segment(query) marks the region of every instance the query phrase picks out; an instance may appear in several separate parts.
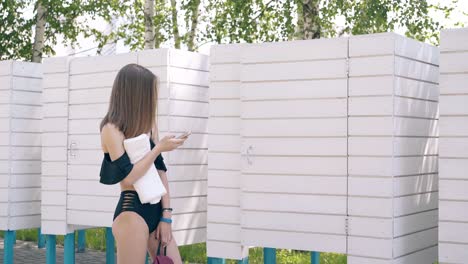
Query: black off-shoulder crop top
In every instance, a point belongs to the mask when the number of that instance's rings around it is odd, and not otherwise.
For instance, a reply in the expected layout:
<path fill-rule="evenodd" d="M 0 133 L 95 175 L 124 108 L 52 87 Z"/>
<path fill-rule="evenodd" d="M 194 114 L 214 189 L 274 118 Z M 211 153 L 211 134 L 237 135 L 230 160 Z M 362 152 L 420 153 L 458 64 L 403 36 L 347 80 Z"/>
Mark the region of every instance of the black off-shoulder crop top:
<path fill-rule="evenodd" d="M 111 160 L 108 152 L 105 152 L 102 162 L 100 172 L 100 183 L 104 184 L 109 185 L 115 184 L 121 181 L 130 173 L 134 166 L 131 162 L 126 150 L 120 157 L 113 161 Z M 156 169 L 159 170 L 167 171 L 163 158 L 161 154 L 159 154 L 154 162 Z M 151 150 L 155 145 L 151 137 L 150 140 Z"/>

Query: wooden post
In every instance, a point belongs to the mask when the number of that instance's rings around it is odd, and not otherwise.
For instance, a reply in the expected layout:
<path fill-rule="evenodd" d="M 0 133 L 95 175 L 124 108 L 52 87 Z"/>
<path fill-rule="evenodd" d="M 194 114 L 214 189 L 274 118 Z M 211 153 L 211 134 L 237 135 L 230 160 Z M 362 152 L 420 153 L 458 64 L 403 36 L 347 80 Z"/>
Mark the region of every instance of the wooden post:
<path fill-rule="evenodd" d="M 263 249 L 264 255 L 264 264 L 276 264 L 276 249 L 274 248 L 265 248 Z"/>
<path fill-rule="evenodd" d="M 319 264 L 320 262 L 320 252 L 312 251 L 311 254 L 311 264 Z"/>
<path fill-rule="evenodd" d="M 54 235 L 47 235 L 46 238 L 46 264 L 55 264 L 56 262 L 56 236 Z"/>
<path fill-rule="evenodd" d="M 44 248 L 45 246 L 45 236 L 42 234 L 41 229 L 42 228 L 38 228 L 38 248 Z"/>
<path fill-rule="evenodd" d="M 64 263 L 67 264 L 74 264 L 75 262 L 75 236 L 74 232 L 70 233 L 65 235 L 64 244 Z"/>
<path fill-rule="evenodd" d="M 15 232 L 11 230 L 6 230 L 4 234 L 4 263 L 7 264 L 13 264 L 14 258 L 14 250 L 15 236 Z"/>
<path fill-rule="evenodd" d="M 110 227 L 106 227 L 106 264 L 114 264 L 115 262 L 115 252 L 114 247 L 115 243 L 114 238 L 112 233 L 112 229 Z"/>
<path fill-rule="evenodd" d="M 78 241 L 77 252 L 79 253 L 83 253 L 85 251 L 86 245 L 86 230 L 78 230 Z"/>
<path fill-rule="evenodd" d="M 226 264 L 225 259 L 221 258 L 208 257 L 208 261 L 207 264 L 225 264 L 225 262 Z"/>

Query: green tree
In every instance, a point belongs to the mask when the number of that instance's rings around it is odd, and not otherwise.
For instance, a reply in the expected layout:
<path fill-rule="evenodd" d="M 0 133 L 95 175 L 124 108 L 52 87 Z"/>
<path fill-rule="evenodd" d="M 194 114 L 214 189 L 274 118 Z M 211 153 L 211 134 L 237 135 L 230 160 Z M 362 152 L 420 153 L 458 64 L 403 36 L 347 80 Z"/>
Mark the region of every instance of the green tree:
<path fill-rule="evenodd" d="M 43 56 L 50 55 L 55 55 L 55 51 L 53 47 L 58 44 L 59 35 L 63 37 L 63 44 L 69 45 L 74 48 L 78 45 L 77 39 L 81 34 L 85 37 L 91 37 L 95 31 L 88 22 L 99 17 L 104 17 L 113 10 L 119 7 L 117 0 L 102 1 L 98 0 L 88 0 L 84 1 L 78 0 L 2 0 L 1 3 L 0 15 L 2 19 L 0 26 L 0 59 L 4 60 L 8 59 L 25 60 L 40 62 Z M 25 10 L 32 7 L 34 11 L 34 16 L 26 19 Z"/>
<path fill-rule="evenodd" d="M 274 0 L 266 2 L 261 0 L 213 0 L 207 7 L 215 14 L 211 17 L 210 26 L 205 38 L 216 43 L 247 42 L 256 42 L 295 39 L 306 39 L 324 37 L 334 37 L 346 34 L 366 34 L 393 31 L 398 28 L 406 29 L 405 35 L 421 41 L 427 41 L 437 44 L 439 31 L 442 27 L 440 23 L 431 16 L 431 12 L 441 12 L 448 17 L 453 10 L 459 0 L 444 1 L 443 4 L 430 5 L 427 0 L 296 0 L 289 1 L 285 0 Z M 334 23 L 340 17 L 344 18 L 345 26 L 339 29 Z"/>
<path fill-rule="evenodd" d="M 4 0 L 0 2 L 0 17 L 1 21 L 0 26 L 0 60 L 7 60 L 9 59 L 20 60 L 31 57 L 31 45 L 32 27 L 34 23 L 32 19 L 26 19 L 23 14 L 25 9 L 28 7 L 28 1 L 24 0 Z"/>

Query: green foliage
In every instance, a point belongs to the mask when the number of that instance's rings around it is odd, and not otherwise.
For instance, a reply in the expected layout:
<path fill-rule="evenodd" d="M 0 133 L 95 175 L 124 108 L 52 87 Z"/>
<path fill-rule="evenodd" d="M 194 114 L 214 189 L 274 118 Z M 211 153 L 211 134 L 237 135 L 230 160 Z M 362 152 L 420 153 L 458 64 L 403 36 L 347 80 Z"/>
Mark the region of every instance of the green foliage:
<path fill-rule="evenodd" d="M 437 5 L 430 5 L 427 0 L 414 1 L 410 0 L 321 0 L 319 13 L 320 35 L 324 37 L 335 37 L 347 34 L 358 35 L 394 31 L 398 29 L 403 29 L 408 37 L 437 44 L 439 40 L 439 32 L 443 27 L 433 16 L 434 12 L 443 13 L 446 18 L 450 16 L 459 0 L 450 0 Z M 303 7 L 303 0 L 275 0 L 269 1 L 263 0 L 211 0 L 207 6 L 207 10 L 213 14 L 210 18 L 209 25 L 204 35 L 204 39 L 217 43 L 259 42 L 298 39 L 304 38 L 300 31 L 303 21 L 301 16 Z M 340 18 L 344 18 L 345 24 L 342 28 L 336 26 L 335 21 Z M 460 26 L 460 22 L 454 24 Z"/>
<path fill-rule="evenodd" d="M 0 26 L 0 59 L 30 60 L 32 52 L 33 31 L 36 20 L 35 16 L 25 17 L 24 10 L 35 8 L 39 1 L 47 8 L 45 37 L 44 56 L 56 54 L 53 48 L 57 43 L 59 35 L 63 35 L 63 43 L 76 48 L 78 36 L 94 38 L 99 43 L 98 54 L 106 44 L 121 40 L 132 50 L 140 50 L 144 48 L 144 0 L 111 0 L 105 1 L 95 0 L 0 0 L 0 15 L 2 19 Z M 155 34 L 155 47 L 174 47 L 174 26 L 179 30 L 181 43 L 189 49 L 195 50 L 207 43 L 270 42 L 304 38 L 301 32 L 303 0 L 177 0 L 178 23 L 172 20 L 170 0 L 155 0 L 155 14 L 154 18 Z M 442 1 L 436 5 L 430 5 L 427 0 L 320 0 L 319 21 L 320 37 L 334 37 L 346 34 L 365 34 L 392 31 L 402 28 L 408 37 L 437 44 L 439 40 L 439 32 L 442 27 L 441 22 L 434 18 L 436 13 L 447 19 L 453 13 L 459 0 Z M 88 22 L 101 17 L 107 21 L 119 20 L 117 27 L 111 32 L 104 32 L 91 27 Z M 335 23 L 337 19 L 344 20 L 344 27 L 338 27 Z M 463 26 L 457 20 L 453 26 Z"/>
<path fill-rule="evenodd" d="M 286 40 L 294 32 L 293 19 L 294 6 L 291 1 L 285 0 L 271 0 L 266 2 L 262 0 L 211 0 L 206 7 L 209 13 L 213 13 L 208 24 L 204 37 L 209 40 L 218 43 L 232 43 L 245 42 L 249 43 L 258 42 Z"/>
<path fill-rule="evenodd" d="M 99 45 L 98 54 L 103 46 L 109 43 L 115 42 L 118 40 L 123 40 L 124 44 L 129 46 L 130 50 L 142 50 L 144 47 L 144 36 L 145 32 L 144 15 L 144 0 L 132 0 L 128 1 L 122 0 L 113 0 L 107 13 L 103 18 L 107 21 L 111 21 L 118 18 L 121 20 L 117 28 L 108 34 L 97 30 L 93 30 L 93 33 Z M 170 13 L 170 6 L 167 5 L 165 0 L 155 0 L 155 14 L 153 23 L 156 28 L 156 42 L 157 44 L 155 48 L 159 47 L 158 43 L 162 43 L 169 40 L 171 28 Z"/>
<path fill-rule="evenodd" d="M 0 60 L 4 60 L 11 59 L 20 60 L 24 58 L 29 58 L 31 55 L 31 51 L 32 47 L 31 40 L 33 21 L 24 17 L 23 14 L 28 5 L 28 0 L 4 0 L 0 2 L 0 17 L 1 21 L 0 26 Z"/>
<path fill-rule="evenodd" d="M 114 8 L 118 5 L 116 0 L 105 1 L 93 0 L 0 0 L 0 16 L 2 20 L 0 24 L 0 59 L 30 60 L 32 55 L 32 42 L 34 35 L 34 28 L 37 18 L 37 4 L 40 3 L 46 8 L 46 24 L 44 36 L 44 48 L 42 52 L 44 56 L 56 54 L 53 47 L 58 44 L 59 35 L 62 37 L 62 43 L 70 46 L 75 49 L 78 45 L 77 40 L 81 34 L 84 38 L 93 36 L 96 31 L 91 27 L 89 22 L 99 17 L 104 17 Z M 34 16 L 26 17 L 25 10 L 34 9 Z"/>
<path fill-rule="evenodd" d="M 454 7 L 458 0 L 452 0 L 449 4 L 436 6 L 428 4 L 427 0 L 416 1 L 410 0 L 351 0 L 347 1 L 339 0 L 334 0 L 333 4 L 338 13 L 344 16 L 346 21 L 346 25 L 342 33 L 349 33 L 355 35 L 376 33 L 393 31 L 399 28 L 406 29 L 406 36 L 421 41 L 428 41 L 438 45 L 439 39 L 439 32 L 442 28 L 440 23 L 431 16 L 431 11 L 445 12 L 447 16 L 452 12 Z"/>

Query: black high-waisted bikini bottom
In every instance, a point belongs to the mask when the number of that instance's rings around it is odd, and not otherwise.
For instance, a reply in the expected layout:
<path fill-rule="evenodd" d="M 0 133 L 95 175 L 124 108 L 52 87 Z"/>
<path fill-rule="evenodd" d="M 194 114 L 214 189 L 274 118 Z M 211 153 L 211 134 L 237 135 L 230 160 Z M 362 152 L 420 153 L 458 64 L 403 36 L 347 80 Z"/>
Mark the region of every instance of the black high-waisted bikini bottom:
<path fill-rule="evenodd" d="M 115 211 L 114 215 L 113 220 L 122 212 L 127 211 L 131 211 L 135 212 L 141 216 L 145 221 L 149 229 L 149 233 L 153 232 L 157 228 L 162 214 L 162 210 L 161 201 L 156 204 L 152 204 L 148 203 L 142 204 L 140 200 L 136 191 L 132 190 L 125 190 L 121 192 L 120 198 Z"/>

